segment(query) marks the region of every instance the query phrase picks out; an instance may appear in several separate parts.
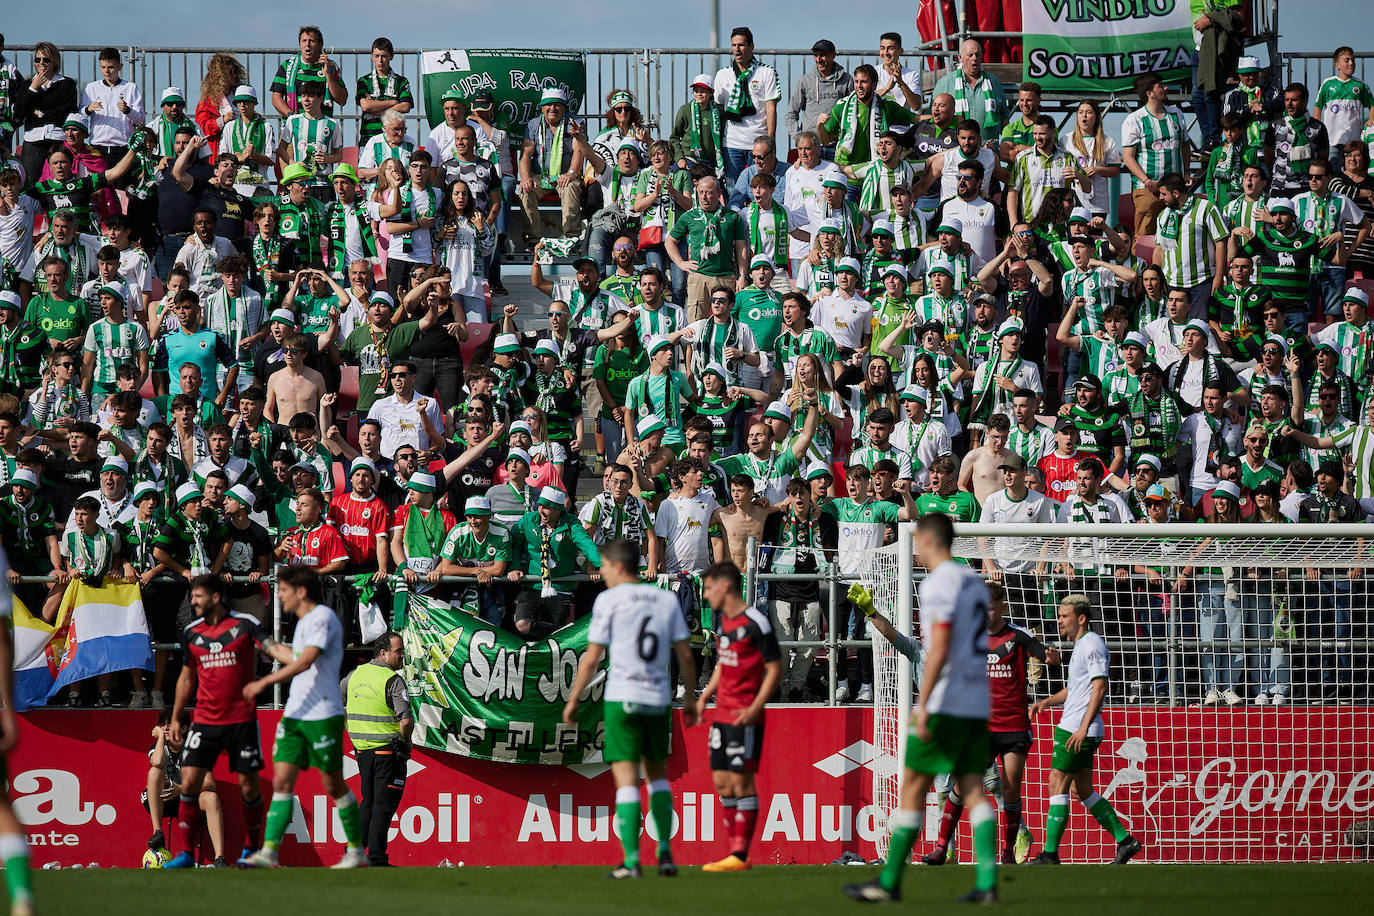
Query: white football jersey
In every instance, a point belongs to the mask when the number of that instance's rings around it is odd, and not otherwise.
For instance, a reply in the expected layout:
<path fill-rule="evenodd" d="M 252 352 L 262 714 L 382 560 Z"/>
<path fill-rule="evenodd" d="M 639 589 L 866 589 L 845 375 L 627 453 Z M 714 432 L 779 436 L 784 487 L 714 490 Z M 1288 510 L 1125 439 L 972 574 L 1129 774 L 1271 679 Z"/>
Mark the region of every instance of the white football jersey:
<path fill-rule="evenodd" d="M 608 647 L 609 663 L 605 700 L 666 707 L 672 702 L 669 666 L 673 644 L 689 639 L 690 635 L 677 598 L 673 593 L 648 585 L 621 584 L 603 593 L 595 600 L 588 642 Z"/>
<path fill-rule="evenodd" d="M 931 635 L 938 626 L 947 626 L 949 630 L 948 650 L 944 666 L 936 683 L 930 686 L 922 677 L 922 689 L 926 691 L 926 708 L 929 713 L 961 718 L 987 719 L 989 712 L 989 692 L 987 674 L 986 622 L 990 596 L 980 576 L 969 568 L 947 560 L 941 564 L 922 581 L 918 589 L 918 601 L 923 642 L 928 654 Z"/>
<path fill-rule="evenodd" d="M 1087 711 L 1094 679 L 1108 677 L 1109 651 L 1103 637 L 1096 632 L 1088 631 L 1074 643 L 1069 663 L 1067 693 L 1058 727 L 1072 733 L 1078 730 Z M 1104 736 L 1104 724 L 1099 710 L 1086 732 L 1088 737 L 1100 738 Z"/>

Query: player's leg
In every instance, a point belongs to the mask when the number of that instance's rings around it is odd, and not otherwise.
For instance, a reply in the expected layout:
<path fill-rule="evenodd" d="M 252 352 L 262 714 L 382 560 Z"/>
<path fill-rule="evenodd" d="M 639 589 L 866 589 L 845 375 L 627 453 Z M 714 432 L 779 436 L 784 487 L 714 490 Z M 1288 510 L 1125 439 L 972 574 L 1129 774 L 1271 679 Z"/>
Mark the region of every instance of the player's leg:
<path fill-rule="evenodd" d="M 222 806 L 212 774 L 206 773 L 199 799 L 199 805 L 204 819 L 205 829 L 209 836 L 214 854 L 213 864 L 217 867 L 225 867 L 226 863 L 224 856 L 224 826 Z"/>
<path fill-rule="evenodd" d="M 1024 861 L 1031 841 L 1029 832 L 1025 827 L 1023 815 L 1022 789 L 1027 753 L 1016 750 L 1008 750 L 1002 757 L 1002 795 L 1005 818 L 1003 846 L 1004 864 L 1006 853 L 1011 852 L 1013 862 Z M 1022 836 L 1027 837 L 1025 850 L 1020 849 Z"/>
<path fill-rule="evenodd" d="M 610 873 L 612 877 L 638 877 L 641 873 L 639 861 L 639 840 L 641 821 L 641 809 L 639 779 L 639 764 L 637 760 L 612 760 L 611 764 L 612 774 L 616 787 L 614 824 L 622 845 L 623 855 L 622 864 Z M 610 752 L 611 720 L 608 714 L 606 725 L 607 751 Z"/>
<path fill-rule="evenodd" d="M 656 746 L 646 748 L 643 765 L 649 792 L 649 802 L 650 816 L 654 824 L 657 835 L 657 857 L 660 875 L 671 876 L 677 874 L 671 851 L 671 838 L 673 814 L 671 785 L 666 777 L 666 751 Z"/>
<path fill-rule="evenodd" d="M 1141 845 L 1129 832 L 1125 827 L 1109 801 L 1094 790 L 1092 784 L 1092 767 L 1090 762 L 1075 775 L 1075 790 L 1082 804 L 1103 829 L 1112 834 L 1117 846 L 1113 864 L 1125 864 L 1140 851 Z M 1089 754 L 1093 752 L 1084 750 Z"/>
<path fill-rule="evenodd" d="M 363 851 L 363 838 L 357 801 L 342 776 L 343 761 L 344 716 L 336 716 L 302 723 L 302 729 L 309 739 L 308 764 L 320 772 L 322 785 L 333 801 L 345 835 L 346 847 L 344 857 L 332 868 L 341 869 L 364 867 L 369 863 Z"/>
<path fill-rule="evenodd" d="M 33 897 L 26 832 L 14 814 L 7 793 L 0 793 L 0 860 L 4 866 L 4 875 L 13 914 L 32 913 Z M 2 773 L 4 765 L 0 765 L 0 776 L 4 776 L 3 784 L 8 786 L 7 773 Z"/>
<path fill-rule="evenodd" d="M 943 796 L 940 824 L 934 848 L 921 859 L 923 863 L 929 865 L 945 865 L 956 838 L 959 823 L 964 812 L 964 802 L 956 780 L 950 774 L 946 773 L 936 777 L 937 797 Z"/>
<path fill-rule="evenodd" d="M 952 771 L 956 776 L 956 783 L 969 811 L 975 857 L 975 887 L 970 893 L 960 898 L 961 902 L 989 903 L 997 900 L 997 823 L 995 810 L 989 801 L 984 786 L 985 774 L 991 758 L 987 720 L 959 719 L 954 720 L 962 734 L 957 742 L 951 741 L 951 754 L 957 754 Z"/>
<path fill-rule="evenodd" d="M 262 848 L 239 863 L 241 867 L 275 868 L 278 864 L 278 850 L 293 816 L 295 804 L 294 789 L 300 769 L 309 765 L 309 739 L 301 730 L 299 720 L 282 717 L 278 724 L 273 749 L 272 799 L 268 808 Z"/>
<path fill-rule="evenodd" d="M 1055 748 L 1049 778 L 1050 806 L 1046 821 L 1046 834 L 1041 854 L 1027 864 L 1036 865 L 1059 865 L 1058 849 L 1068 823 L 1068 793 L 1073 780 L 1073 774 L 1060 767 L 1068 765 L 1061 756 L 1061 734 L 1068 734 L 1056 728 Z"/>
<path fill-rule="evenodd" d="M 177 812 L 177 831 L 179 839 L 178 854 L 163 864 L 162 868 L 193 868 L 196 864 L 195 858 L 196 840 L 204 818 L 200 798 L 206 776 L 218 757 L 220 745 L 218 728 L 199 726 L 193 723 L 187 731 L 182 756 L 181 782 Z"/>
<path fill-rule="evenodd" d="M 891 833 L 888 856 L 878 881 L 882 888 L 893 895 L 899 895 L 902 875 L 920 833 L 923 816 L 925 798 L 934 780 L 933 774 L 917 772 L 907 767 L 899 809 L 891 815 Z"/>
<path fill-rule="evenodd" d="M 242 806 L 245 829 L 244 845 L 240 855 L 241 860 L 246 858 L 261 846 L 264 812 L 264 804 L 261 791 L 260 774 L 264 764 L 261 753 L 258 724 L 253 721 L 240 724 L 236 730 L 236 740 L 237 750 L 231 755 L 231 768 L 236 774 Z"/>

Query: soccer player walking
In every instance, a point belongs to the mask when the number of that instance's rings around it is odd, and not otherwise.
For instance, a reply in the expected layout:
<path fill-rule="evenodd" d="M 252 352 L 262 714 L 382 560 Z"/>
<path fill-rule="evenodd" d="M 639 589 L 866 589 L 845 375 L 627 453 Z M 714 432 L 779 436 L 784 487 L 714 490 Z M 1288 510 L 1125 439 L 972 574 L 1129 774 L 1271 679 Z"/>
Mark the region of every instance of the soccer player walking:
<path fill-rule="evenodd" d="M 1027 864 L 1036 865 L 1060 865 L 1058 849 L 1068 821 L 1068 791 L 1071 783 L 1082 804 L 1104 829 L 1112 833 L 1117 845 L 1113 864 L 1125 864 L 1141 850 L 1141 844 L 1125 828 L 1110 803 L 1092 788 L 1092 774 L 1095 751 L 1102 741 L 1105 729 L 1100 713 L 1108 687 L 1109 652 L 1104 638 L 1090 629 L 1091 604 L 1084 594 L 1069 594 L 1062 599 L 1057 612 L 1057 621 L 1061 638 L 1073 641 L 1066 686 L 1052 696 L 1036 702 L 1029 713 L 1033 719 L 1041 710 L 1062 705 L 1064 710 L 1054 731 L 1054 745 L 1050 777 L 1050 808 L 1046 826 L 1046 838 L 1041 854 Z"/>
<path fill-rule="evenodd" d="M 720 614 L 716 664 L 709 681 L 696 703 L 697 720 L 703 720 L 705 705 L 712 696 L 717 697 L 716 716 L 709 735 L 710 761 L 716 792 L 722 807 L 722 820 L 731 845 L 728 857 L 701 867 L 704 872 L 736 872 L 751 868 L 748 857 L 759 807 L 754 778 L 761 758 L 765 721 L 764 705 L 773 695 L 781 679 L 781 652 L 768 615 L 744 604 L 741 571 L 734 563 L 724 562 L 709 566 L 704 573 L 704 595 L 708 604 Z"/>
<path fill-rule="evenodd" d="M 193 580 L 188 598 L 196 618 L 184 628 L 181 639 L 186 663 L 178 679 L 169 727 L 169 743 L 182 749 L 178 828 L 182 850 L 162 866 L 166 868 L 194 868 L 196 836 L 202 815 L 199 797 L 206 774 L 211 772 L 221 752 L 228 756 L 230 769 L 237 774 L 244 811 L 245 835 L 242 859 L 251 856 L 261 842 L 263 812 L 259 775 L 263 766 L 256 712 L 253 701 L 245 696 L 244 688 L 253 678 L 258 646 L 270 656 L 278 645 L 256 619 L 228 608 L 228 585 L 219 577 L 204 575 Z M 189 730 L 183 726 L 183 714 L 194 693 L 195 703 Z"/>
<path fill-rule="evenodd" d="M 980 577 L 968 567 L 954 562 L 951 553 L 954 531 L 952 521 L 942 513 L 923 516 L 917 524 L 915 543 L 918 562 L 930 572 L 917 589 L 925 664 L 918 704 L 909 726 L 905 776 L 899 809 L 891 815 L 892 834 L 887 860 L 879 877 L 867 883 L 845 885 L 844 892 L 854 900 L 874 903 L 900 900 L 901 875 L 920 832 L 926 797 L 937 774 L 952 773 L 970 813 L 976 857 L 975 886 L 960 902 L 988 903 L 997 901 L 996 816 L 984 793 L 982 778 L 990 753 L 988 730 L 989 699 L 986 632 L 989 592 Z"/>
<path fill-rule="evenodd" d="M 689 642 L 690 635 L 674 594 L 639 582 L 639 544 L 619 538 L 601 548 L 601 573 L 607 588 L 594 602 L 588 647 L 582 657 L 562 716 L 565 723 L 576 726 L 581 695 L 594 679 L 603 656 L 609 649 L 604 708 L 604 759 L 610 764 L 616 787 L 615 826 L 624 850 L 624 861 L 607 875 L 617 879 L 642 877 L 639 861 L 640 805 L 639 774 L 641 763 L 648 783 L 650 811 L 658 837 L 657 859 L 660 876 L 674 876 L 678 872 L 671 856 L 672 794 L 665 767 L 671 749 L 669 651 L 677 658 L 685 690 L 683 720 L 688 727 L 697 721 L 695 689 L 696 673 Z"/>
<path fill-rule="evenodd" d="M 275 683 L 291 680 L 290 693 L 274 739 L 273 795 L 267 816 L 266 835 L 261 850 L 239 862 L 242 867 L 277 868 L 278 851 L 293 814 L 295 785 L 301 768 L 314 767 L 320 771 L 321 783 L 334 802 L 346 837 L 346 854 L 333 868 L 346 869 L 367 866 L 357 800 L 345 783 L 342 768 L 345 710 L 339 684 L 344 642 L 342 625 L 335 611 L 323 603 L 321 578 L 307 566 L 290 566 L 279 574 L 278 591 L 283 611 L 298 618 L 291 650 L 275 644 L 270 652 L 283 665 L 278 670 L 243 687 L 243 696 L 250 700 Z"/>

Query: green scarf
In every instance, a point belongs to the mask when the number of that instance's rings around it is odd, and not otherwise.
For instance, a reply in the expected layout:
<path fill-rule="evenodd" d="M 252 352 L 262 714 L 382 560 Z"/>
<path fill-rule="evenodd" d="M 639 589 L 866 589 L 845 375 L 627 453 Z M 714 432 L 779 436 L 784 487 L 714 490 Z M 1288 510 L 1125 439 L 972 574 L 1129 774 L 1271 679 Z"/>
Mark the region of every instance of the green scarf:
<path fill-rule="evenodd" d="M 334 273 L 339 277 L 344 276 L 348 268 L 346 248 L 347 233 L 346 220 L 351 217 L 357 219 L 360 238 L 365 258 L 372 260 L 377 258 L 377 247 L 366 205 L 361 199 L 357 199 L 350 205 L 337 200 L 329 205 L 330 262 Z"/>
<path fill-rule="evenodd" d="M 429 507 L 427 516 L 418 506 L 410 504 L 403 534 L 407 567 L 422 576 L 435 568 L 446 533 L 442 510 L 436 505 Z"/>
<path fill-rule="evenodd" d="M 1129 422 L 1129 446 L 1134 455 L 1146 450 L 1164 460 L 1172 459 L 1177 451 L 1176 436 L 1182 421 L 1182 416 L 1175 398 L 1163 391 L 1153 403 L 1140 390 L 1128 398 L 1127 407 Z M 1156 410 L 1158 414 L 1157 419 L 1152 419 L 1151 415 Z"/>
<path fill-rule="evenodd" d="M 757 112 L 754 104 L 749 86 L 749 82 L 758 64 L 757 58 L 753 58 L 743 70 L 739 69 L 737 64 L 732 64 L 735 74 L 736 81 L 731 87 L 724 109 L 726 114 L 734 120 L 739 120 Z"/>
<path fill-rule="evenodd" d="M 536 139 L 537 148 L 541 151 L 542 164 L 541 181 L 544 189 L 555 188 L 562 162 L 564 138 L 566 133 L 566 117 L 560 121 L 556 128 L 550 128 L 545 118 L 541 117 L 539 120 L 538 135 Z"/>
<path fill-rule="evenodd" d="M 859 113 L 859 102 L 857 93 L 851 93 L 840 102 L 840 134 L 836 144 L 835 161 L 839 164 L 850 164 L 857 141 L 860 120 Z M 874 156 L 878 137 L 888 129 L 888 121 L 883 100 L 875 92 L 869 104 L 868 135 L 870 160 Z"/>
<path fill-rule="evenodd" d="M 1012 379 L 1024 363 L 1018 355 L 1014 360 L 1005 361 L 1000 358 L 982 364 L 988 371 L 976 373 L 970 417 L 973 422 L 985 423 L 993 415 L 1010 405 L 1012 398 L 1011 393 L 1006 391 L 993 381 L 994 376 L 1000 375 Z M 1004 364 L 1008 367 L 1003 371 Z"/>
<path fill-rule="evenodd" d="M 788 265 L 787 224 L 786 210 L 775 201 L 771 209 L 774 219 L 772 234 L 774 244 L 773 263 L 777 269 L 786 269 Z M 761 209 L 757 202 L 753 202 L 748 207 L 749 230 L 749 242 L 751 250 L 754 254 L 762 253 L 762 240 L 759 226 Z"/>
<path fill-rule="evenodd" d="M 1249 105 L 1260 98 L 1262 90 L 1258 83 L 1253 89 L 1242 85 L 1237 87 L 1246 99 L 1246 111 L 1248 118 L 1248 122 L 1246 126 L 1246 141 L 1247 145 L 1259 147 L 1263 145 L 1265 125 L 1262 118 L 1249 113 Z"/>
<path fill-rule="evenodd" d="M 703 144 L 705 136 L 705 117 L 701 106 L 694 98 L 690 103 L 689 132 L 689 150 L 705 159 L 707 151 Z M 724 143 L 724 133 L 720 106 L 711 101 L 708 105 L 711 124 L 709 138 L 711 140 L 713 157 L 717 170 L 724 169 L 723 149 Z"/>
<path fill-rule="evenodd" d="M 965 81 L 962 68 L 954 70 L 953 89 L 952 95 L 955 101 L 955 112 L 957 121 L 970 117 L 971 108 L 968 95 L 971 90 L 975 91 L 987 78 L 986 74 L 979 77 L 979 81 L 972 87 L 968 87 Z M 984 131 L 998 127 L 998 121 L 995 105 L 986 104 L 982 124 Z"/>
<path fill-rule="evenodd" d="M 125 188 L 127 194 L 141 200 L 146 200 L 156 187 L 158 178 L 156 157 L 148 151 L 144 138 L 146 134 L 142 129 L 134 132 L 129 148 L 134 152 L 135 158 L 134 167 L 130 174 L 129 183 Z"/>
<path fill-rule="evenodd" d="M 437 216 L 440 208 L 440 200 L 436 191 L 431 187 L 423 188 L 423 195 L 428 204 L 423 209 L 413 206 L 417 196 L 413 183 L 408 183 L 399 190 L 401 209 L 395 220 L 404 223 L 413 222 L 426 217 Z M 402 251 L 408 254 L 413 251 L 412 232 L 406 232 L 399 235 L 402 245 Z"/>

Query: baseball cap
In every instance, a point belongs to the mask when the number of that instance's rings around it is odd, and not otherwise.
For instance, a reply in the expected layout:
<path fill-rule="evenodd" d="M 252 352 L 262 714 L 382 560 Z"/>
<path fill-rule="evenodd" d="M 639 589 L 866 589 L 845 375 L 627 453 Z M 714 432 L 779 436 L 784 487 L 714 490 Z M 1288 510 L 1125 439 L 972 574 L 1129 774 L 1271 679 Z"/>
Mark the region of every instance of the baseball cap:
<path fill-rule="evenodd" d="M 180 87 L 170 86 L 161 91 L 159 104 L 163 105 L 173 103 L 178 103 L 185 104 L 185 99 L 183 91 Z"/>
<path fill-rule="evenodd" d="M 441 101 L 447 101 L 451 100 L 461 102 L 466 104 L 466 99 L 462 91 L 456 86 L 452 86 L 441 94 Z"/>
<path fill-rule="evenodd" d="M 834 267 L 834 272 L 847 271 L 860 276 L 862 271 L 860 262 L 856 259 L 851 257 L 847 257 L 839 260 Z"/>
<path fill-rule="evenodd" d="M 1162 379 L 1166 376 L 1165 370 L 1156 363 L 1152 361 L 1142 366 L 1140 370 L 1140 375 L 1151 374 L 1156 375 Z"/>
<path fill-rule="evenodd" d="M 492 516 L 492 509 L 490 501 L 486 496 L 470 496 L 465 504 L 463 512 L 464 516 Z"/>
<path fill-rule="evenodd" d="M 277 308 L 271 313 L 269 321 L 283 324 L 292 327 L 297 327 L 297 320 L 295 314 L 290 309 L 284 308 Z"/>
<path fill-rule="evenodd" d="M 1054 432 L 1070 430 L 1076 430 L 1077 428 L 1072 419 L 1066 416 L 1061 416 L 1056 419 L 1054 426 Z"/>
<path fill-rule="evenodd" d="M 519 352 L 521 348 L 518 338 L 513 334 L 501 334 L 496 337 L 494 345 L 494 352 L 498 354 L 505 354 Z"/>
<path fill-rule="evenodd" d="M 231 99 L 232 102 L 251 102 L 255 103 L 259 101 L 258 94 L 255 88 L 250 85 L 240 85 L 235 90 Z"/>
<path fill-rule="evenodd" d="M 1320 462 L 1317 469 L 1317 474 L 1330 476 L 1340 481 L 1344 481 L 1345 469 L 1342 461 L 1338 459 L 1328 459 Z"/>
<path fill-rule="evenodd" d="M 1147 490 L 1144 499 L 1147 501 L 1167 501 L 1167 495 L 1164 487 L 1160 484 L 1156 483 L 1151 485 Z"/>
<path fill-rule="evenodd" d="M 703 73 L 693 77 L 688 88 L 702 87 L 707 89 L 714 90 L 714 82 L 711 76 Z"/>
<path fill-rule="evenodd" d="M 832 54 L 836 53 L 836 47 L 832 41 L 825 38 L 821 38 L 814 43 L 811 50 L 813 54 Z"/>
<path fill-rule="evenodd" d="M 475 110 L 486 110 L 494 107 L 495 101 L 493 93 L 489 90 L 483 89 L 474 94 L 471 100 L 470 107 Z"/>
<path fill-rule="evenodd" d="M 106 458 L 103 463 L 101 469 L 101 473 L 108 471 L 114 471 L 123 474 L 127 476 L 129 470 L 127 462 L 121 457 L 117 455 L 111 455 Z"/>
<path fill-rule="evenodd" d="M 1013 452 L 1008 454 L 998 466 L 998 470 L 1024 471 L 1026 467 L 1024 459 L 1020 455 Z"/>
<path fill-rule="evenodd" d="M 319 469 L 312 463 L 306 459 L 302 458 L 295 463 L 292 467 L 293 471 L 298 469 L 314 475 L 318 479 L 320 475 Z"/>
<path fill-rule="evenodd" d="M 1082 387 L 1100 390 L 1102 389 L 1102 384 L 1098 376 L 1092 373 L 1083 373 L 1074 383 L 1073 387 L 1077 388 Z"/>

